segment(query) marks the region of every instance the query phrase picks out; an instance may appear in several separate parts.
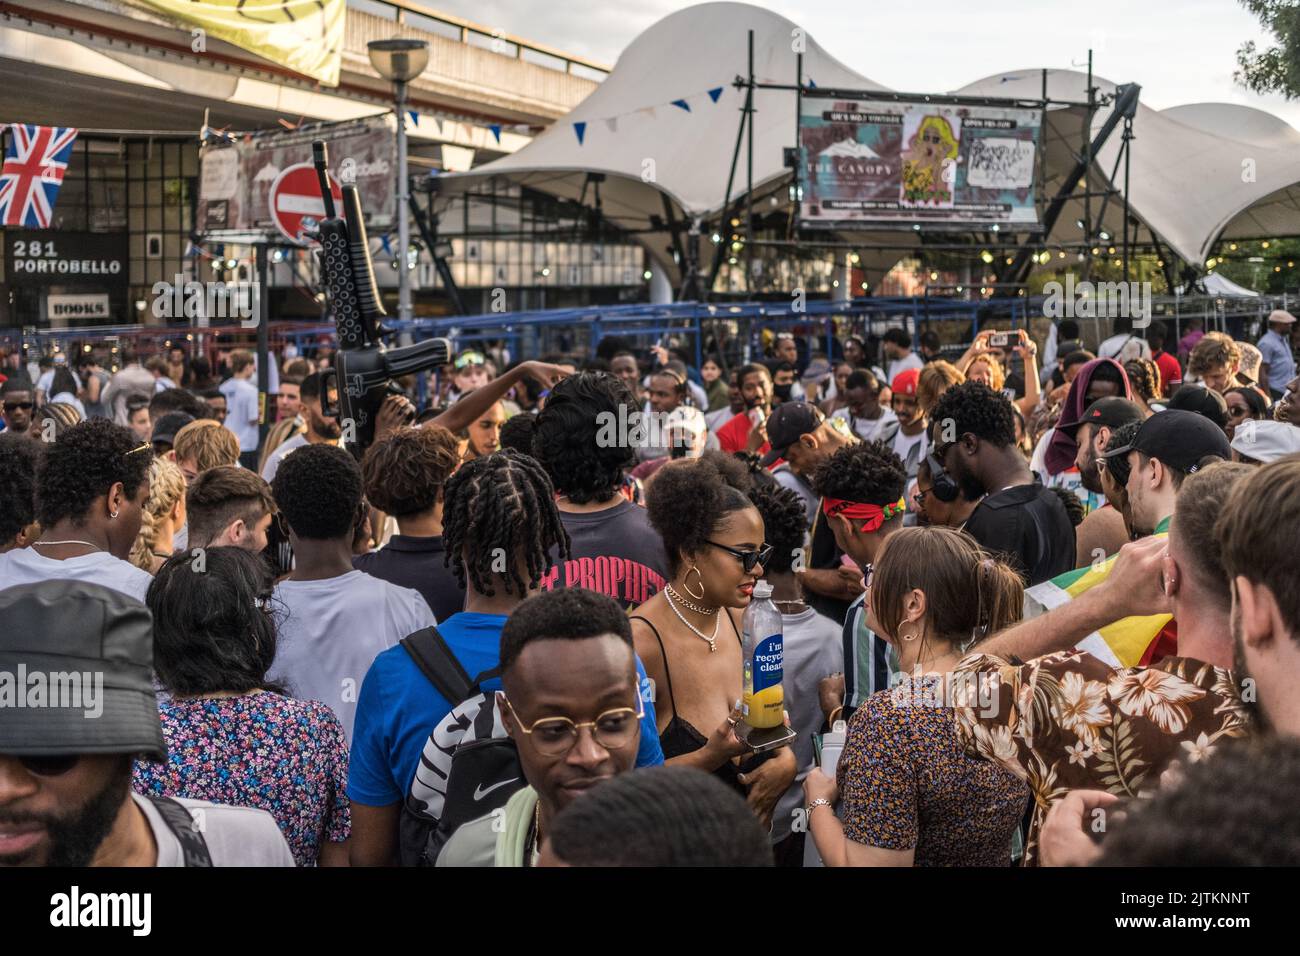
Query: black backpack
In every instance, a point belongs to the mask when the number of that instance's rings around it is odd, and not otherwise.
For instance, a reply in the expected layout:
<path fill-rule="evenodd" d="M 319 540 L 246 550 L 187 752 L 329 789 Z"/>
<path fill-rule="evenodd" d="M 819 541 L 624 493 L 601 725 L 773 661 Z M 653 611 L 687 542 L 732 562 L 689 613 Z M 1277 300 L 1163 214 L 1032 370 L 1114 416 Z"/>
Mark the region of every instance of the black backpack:
<path fill-rule="evenodd" d="M 454 831 L 463 824 L 503 808 L 510 797 L 526 785 L 514 743 L 506 734 L 497 708 L 495 691 L 482 691 L 481 684 L 500 675 L 497 667 L 470 679 L 435 627 L 428 627 L 407 636 L 400 642 L 422 672 L 445 699 L 456 705 L 435 727 L 427 740 L 401 813 L 399 840 L 399 861 L 402 866 L 431 866 Z"/>

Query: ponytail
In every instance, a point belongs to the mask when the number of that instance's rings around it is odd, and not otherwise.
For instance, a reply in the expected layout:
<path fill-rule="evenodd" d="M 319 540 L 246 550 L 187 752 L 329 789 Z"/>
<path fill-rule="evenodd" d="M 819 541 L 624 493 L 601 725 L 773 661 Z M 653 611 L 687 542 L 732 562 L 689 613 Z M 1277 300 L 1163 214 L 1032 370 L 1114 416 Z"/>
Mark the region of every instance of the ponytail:
<path fill-rule="evenodd" d="M 1019 621 L 1023 617 L 1024 595 L 1023 582 L 1018 573 L 1007 564 L 977 551 L 977 562 L 975 568 L 978 614 L 972 633 L 972 645 L 992 634 L 1004 629 Z"/>

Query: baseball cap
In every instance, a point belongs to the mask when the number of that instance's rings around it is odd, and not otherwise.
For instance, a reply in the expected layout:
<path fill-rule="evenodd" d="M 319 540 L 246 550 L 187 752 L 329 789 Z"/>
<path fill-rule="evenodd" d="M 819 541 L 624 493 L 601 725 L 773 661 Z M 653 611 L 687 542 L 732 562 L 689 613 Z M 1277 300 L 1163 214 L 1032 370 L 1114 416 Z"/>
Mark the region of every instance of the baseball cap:
<path fill-rule="evenodd" d="M 1279 309 L 1276 309 L 1269 313 L 1268 323 L 1275 323 L 1292 324 L 1296 322 L 1296 317 L 1287 311 Z"/>
<path fill-rule="evenodd" d="M 896 375 L 891 384 L 891 389 L 894 394 L 899 395 L 915 396 L 917 391 L 920 370 L 914 368 L 903 371 Z"/>
<path fill-rule="evenodd" d="M 166 412 L 154 425 L 151 438 L 151 442 L 159 442 L 174 443 L 176 433 L 182 428 L 195 420 L 193 416 L 181 411 Z"/>
<path fill-rule="evenodd" d="M 152 680 L 153 648 L 152 618 L 146 605 L 120 592 L 87 581 L 54 580 L 0 590 L 0 619 L 6 622 L 0 633 L 0 673 L 11 675 L 23 705 L 0 703 L 0 753 L 20 755 L 143 754 L 165 760 L 166 753 Z M 32 693 L 37 677 L 44 680 L 47 690 L 39 707 Z"/>
<path fill-rule="evenodd" d="M 1168 403 L 1168 409 L 1188 411 L 1203 416 L 1221 429 L 1225 428 L 1228 418 L 1226 399 L 1216 391 L 1200 385 L 1183 385 Z"/>
<path fill-rule="evenodd" d="M 773 410 L 767 421 L 767 434 L 770 450 L 762 459 L 762 465 L 766 467 L 783 458 L 790 445 L 798 441 L 801 436 L 815 430 L 824 419 L 823 413 L 810 403 L 800 401 L 784 402 Z"/>
<path fill-rule="evenodd" d="M 1192 411 L 1171 409 L 1153 415 L 1143 423 L 1130 444 L 1109 451 L 1103 456 L 1108 459 L 1125 455 L 1131 451 L 1138 451 L 1161 462 L 1168 467 L 1189 474 L 1197 472 L 1201 459 L 1211 455 L 1227 461 L 1231 458 L 1231 451 L 1225 432 L 1207 418 Z"/>
<path fill-rule="evenodd" d="M 1078 421 L 1066 424 L 1058 424 L 1057 429 L 1071 436 L 1076 434 L 1080 426 L 1087 424 L 1109 427 L 1113 429 L 1127 423 L 1142 420 L 1142 411 L 1136 403 L 1120 397 L 1108 397 L 1096 400 L 1088 407 Z"/>
<path fill-rule="evenodd" d="M 1287 423 L 1271 420 L 1251 420 L 1236 426 L 1230 447 L 1244 457 L 1265 464 L 1273 462 L 1283 457 L 1300 452 L 1300 428 Z"/>

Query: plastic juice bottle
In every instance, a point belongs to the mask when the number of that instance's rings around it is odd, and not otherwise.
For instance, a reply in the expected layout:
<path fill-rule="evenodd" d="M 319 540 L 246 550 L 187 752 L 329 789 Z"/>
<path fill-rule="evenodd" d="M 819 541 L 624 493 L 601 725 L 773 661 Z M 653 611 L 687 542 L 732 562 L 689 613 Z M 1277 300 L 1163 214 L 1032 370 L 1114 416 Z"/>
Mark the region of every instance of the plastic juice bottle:
<path fill-rule="evenodd" d="M 752 729 L 780 727 L 784 721 L 783 670 L 783 624 L 781 615 L 771 601 L 772 585 L 761 580 L 755 583 L 752 600 L 743 616 L 743 719 Z"/>

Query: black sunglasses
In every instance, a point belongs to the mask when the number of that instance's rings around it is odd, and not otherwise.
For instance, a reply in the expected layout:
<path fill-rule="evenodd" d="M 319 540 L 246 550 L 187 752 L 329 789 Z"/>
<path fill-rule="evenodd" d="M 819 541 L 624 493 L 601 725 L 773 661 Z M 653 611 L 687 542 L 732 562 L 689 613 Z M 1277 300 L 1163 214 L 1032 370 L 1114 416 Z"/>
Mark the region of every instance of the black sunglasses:
<path fill-rule="evenodd" d="M 706 539 L 706 543 L 725 551 L 741 560 L 745 572 L 750 573 L 756 565 L 766 567 L 774 550 L 773 545 L 765 544 L 758 550 L 743 551 Z"/>
<path fill-rule="evenodd" d="M 3 403 L 4 408 L 11 410 L 22 410 L 31 411 L 34 407 L 34 402 L 17 402 L 7 401 Z"/>
<path fill-rule="evenodd" d="M 79 754 L 67 755 L 16 755 L 16 758 L 23 767 L 33 774 L 44 777 L 60 776 L 72 770 L 81 759 Z"/>

